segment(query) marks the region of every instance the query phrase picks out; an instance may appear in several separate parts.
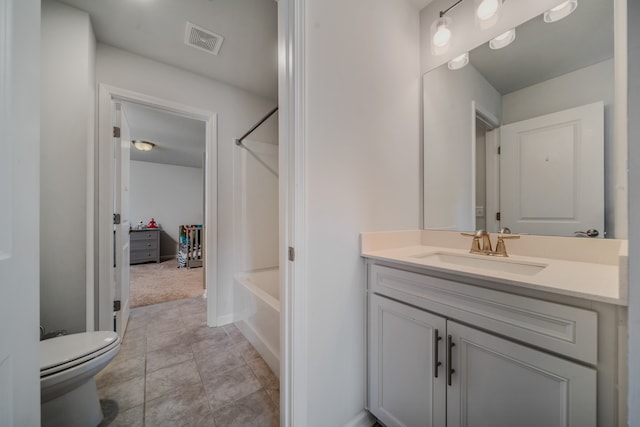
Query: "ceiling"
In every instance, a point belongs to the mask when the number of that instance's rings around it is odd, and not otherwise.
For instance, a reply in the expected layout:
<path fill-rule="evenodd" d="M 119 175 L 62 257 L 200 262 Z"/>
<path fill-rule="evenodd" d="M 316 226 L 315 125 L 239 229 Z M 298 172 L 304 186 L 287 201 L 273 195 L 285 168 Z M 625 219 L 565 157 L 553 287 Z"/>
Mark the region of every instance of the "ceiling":
<path fill-rule="evenodd" d="M 270 0 L 58 0 L 63 3 L 85 11 L 90 15 L 96 38 L 100 42 L 217 80 L 240 88 L 275 101 L 277 97 L 277 1 Z M 185 30 L 187 21 L 224 37 L 218 56 L 184 45 Z"/>
<path fill-rule="evenodd" d="M 203 164 L 203 155 L 205 151 L 206 131 L 205 122 L 180 116 L 157 109 L 132 103 L 123 103 L 123 110 L 130 127 L 130 140 L 143 140 L 152 142 L 156 145 L 151 151 L 143 152 L 131 147 L 131 160 L 191 167 L 201 168 Z"/>
<path fill-rule="evenodd" d="M 544 22 L 541 15 L 516 28 L 516 40 L 510 45 L 500 50 L 490 50 L 487 42 L 470 52 L 470 62 L 489 82 L 499 92 L 503 95 L 532 85 L 597 63 L 614 56 L 614 29 L 613 2 L 598 0 L 580 0 L 577 9 L 565 19 L 549 24 Z"/>
<path fill-rule="evenodd" d="M 90 15 L 97 41 L 237 87 L 277 102 L 277 2 L 272 0 L 60 0 L 60 2 L 84 11 Z M 157 145 L 149 153 L 131 149 L 131 160 L 191 167 L 202 167 L 202 157 L 205 150 L 205 122 L 187 118 L 161 110 L 130 103 L 122 106 L 130 126 L 131 138 L 150 141 Z M 219 53 L 214 55 L 184 44 L 187 21 L 224 37 Z M 258 129 L 270 136 L 274 133 L 266 129 Z M 258 131 L 251 137 L 260 138 Z M 272 128 L 274 123 L 264 123 Z M 278 141 L 264 141 L 274 143 Z"/>

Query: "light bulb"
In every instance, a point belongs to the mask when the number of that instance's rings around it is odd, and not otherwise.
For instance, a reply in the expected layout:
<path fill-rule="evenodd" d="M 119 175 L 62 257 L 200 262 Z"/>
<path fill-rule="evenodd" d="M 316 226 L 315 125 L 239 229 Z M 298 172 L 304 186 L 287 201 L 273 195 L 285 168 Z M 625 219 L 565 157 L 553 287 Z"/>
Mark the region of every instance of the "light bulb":
<path fill-rule="evenodd" d="M 452 37 L 452 32 L 450 28 L 452 20 L 448 17 L 441 17 L 434 21 L 431 27 L 431 50 L 433 55 L 440 55 L 447 51 Z"/>
<path fill-rule="evenodd" d="M 516 34 L 515 29 L 511 29 L 499 35 L 490 41 L 489 45 L 491 49 L 498 49 L 503 48 L 507 46 L 512 43 L 515 39 Z"/>
<path fill-rule="evenodd" d="M 457 70 L 462 68 L 468 64 L 469 60 L 469 56 L 468 52 L 465 53 L 456 57 L 450 61 L 448 63 L 448 68 L 451 70 Z"/>
<path fill-rule="evenodd" d="M 498 0 L 484 0 L 477 6 L 476 14 L 479 19 L 483 21 L 490 19 L 495 16 L 498 11 L 500 4 Z"/>
<path fill-rule="evenodd" d="M 449 41 L 451 37 L 451 32 L 448 27 L 444 24 L 439 24 L 437 29 L 433 37 L 433 44 L 438 47 L 442 47 L 446 45 Z"/>
<path fill-rule="evenodd" d="M 572 13 L 576 9 L 578 4 L 577 0 L 569 0 L 563 2 L 556 6 L 546 11 L 543 16 L 544 22 L 549 23 L 555 22 L 560 20 L 566 17 Z"/>

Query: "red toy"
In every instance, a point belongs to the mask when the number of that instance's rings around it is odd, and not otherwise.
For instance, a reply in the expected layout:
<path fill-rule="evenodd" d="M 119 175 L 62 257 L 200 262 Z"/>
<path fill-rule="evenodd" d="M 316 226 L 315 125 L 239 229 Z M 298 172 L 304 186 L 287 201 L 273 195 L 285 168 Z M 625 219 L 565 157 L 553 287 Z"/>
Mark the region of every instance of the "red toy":
<path fill-rule="evenodd" d="M 157 224 L 154 219 L 155 218 L 151 218 L 151 220 L 147 226 L 147 228 L 153 229 L 158 228 Z"/>

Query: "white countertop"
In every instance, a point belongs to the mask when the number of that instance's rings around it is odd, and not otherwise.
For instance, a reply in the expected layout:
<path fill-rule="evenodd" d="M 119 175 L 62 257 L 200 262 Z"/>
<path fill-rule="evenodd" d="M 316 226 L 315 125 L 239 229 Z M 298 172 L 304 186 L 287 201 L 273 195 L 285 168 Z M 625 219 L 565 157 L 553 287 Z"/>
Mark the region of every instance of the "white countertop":
<path fill-rule="evenodd" d="M 469 254 L 470 238 L 462 237 L 459 232 L 414 230 L 398 232 L 361 233 L 361 255 L 366 258 L 381 260 L 469 278 L 488 280 L 504 284 L 619 305 L 627 305 L 627 241 L 610 239 L 563 238 L 539 236 L 523 236 L 519 239 L 506 241 L 509 258 L 503 259 L 483 255 Z M 453 264 L 428 255 L 442 253 L 471 257 L 497 259 L 501 262 L 512 262 L 546 266 L 542 270 L 533 274 L 512 273 L 490 269 Z M 492 236 L 494 247 L 496 237 Z"/>

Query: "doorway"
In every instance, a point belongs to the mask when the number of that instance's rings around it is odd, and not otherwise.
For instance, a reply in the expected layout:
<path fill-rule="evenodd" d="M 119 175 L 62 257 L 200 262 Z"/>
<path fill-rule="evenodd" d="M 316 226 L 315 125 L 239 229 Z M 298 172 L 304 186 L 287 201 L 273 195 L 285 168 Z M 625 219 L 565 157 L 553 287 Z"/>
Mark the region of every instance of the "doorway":
<path fill-rule="evenodd" d="M 113 149 L 113 141 L 121 139 L 114 134 L 113 125 L 116 121 L 115 104 L 133 105 L 157 110 L 167 114 L 203 122 L 205 139 L 203 161 L 203 188 L 204 192 L 203 211 L 203 223 L 207 225 L 202 231 L 203 246 L 207 248 L 203 253 L 204 279 L 208 289 L 207 316 L 209 326 L 216 326 L 216 241 L 217 231 L 216 222 L 211 220 L 217 211 L 216 136 L 216 113 L 198 109 L 142 94 L 105 85 L 100 85 L 98 118 L 99 146 L 97 151 L 98 177 L 98 218 L 97 222 L 98 260 L 98 276 L 95 306 L 87 309 L 94 309 L 95 326 L 99 329 L 108 330 L 113 329 L 114 319 L 122 313 L 125 317 L 117 323 L 124 325 L 118 333 L 122 334 L 126 327 L 126 315 L 128 311 L 126 290 L 126 283 L 122 283 L 114 266 L 125 265 L 123 251 L 115 251 L 117 245 L 122 246 L 124 239 L 113 238 L 113 225 L 116 202 L 120 196 L 116 181 L 116 161 Z"/>
<path fill-rule="evenodd" d="M 123 139 L 125 134 L 123 125 L 128 124 L 127 149 L 131 150 L 130 167 L 122 169 L 129 171 L 127 185 L 123 186 L 122 193 L 129 195 L 129 200 L 122 205 L 129 207 L 130 229 L 130 308 L 201 296 L 205 291 L 202 231 L 204 227 L 204 186 L 205 122 L 166 112 L 160 109 L 133 103 L 122 103 Z M 123 223 L 126 211 L 122 211 Z"/>

